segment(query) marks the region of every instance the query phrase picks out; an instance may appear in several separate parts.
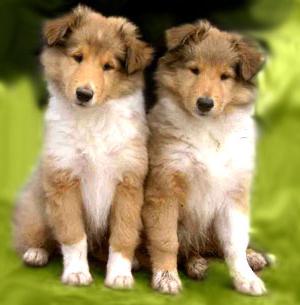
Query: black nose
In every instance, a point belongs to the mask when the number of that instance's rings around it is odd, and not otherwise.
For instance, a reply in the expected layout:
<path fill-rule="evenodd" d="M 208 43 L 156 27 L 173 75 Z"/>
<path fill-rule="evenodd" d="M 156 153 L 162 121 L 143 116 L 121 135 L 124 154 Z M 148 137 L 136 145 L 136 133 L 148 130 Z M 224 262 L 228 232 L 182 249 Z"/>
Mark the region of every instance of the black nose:
<path fill-rule="evenodd" d="M 78 87 L 76 90 L 76 94 L 77 98 L 80 102 L 85 103 L 92 99 L 94 93 L 92 89 L 88 87 Z"/>
<path fill-rule="evenodd" d="M 198 98 L 197 102 L 197 106 L 198 110 L 202 112 L 206 112 L 210 111 L 210 109 L 214 106 L 214 102 L 213 99 L 212 99 L 208 97 L 202 97 Z"/>

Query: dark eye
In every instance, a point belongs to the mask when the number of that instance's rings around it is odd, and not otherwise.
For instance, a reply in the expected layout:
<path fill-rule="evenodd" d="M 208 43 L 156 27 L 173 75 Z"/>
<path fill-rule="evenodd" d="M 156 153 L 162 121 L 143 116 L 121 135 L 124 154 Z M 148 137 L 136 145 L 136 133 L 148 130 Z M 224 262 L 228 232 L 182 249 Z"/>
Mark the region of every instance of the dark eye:
<path fill-rule="evenodd" d="M 190 70 L 193 74 L 198 75 L 200 74 L 200 70 L 197 68 L 190 68 Z"/>
<path fill-rule="evenodd" d="M 220 79 L 222 80 L 226 80 L 230 78 L 230 75 L 229 75 L 225 73 L 223 73 L 222 75 L 221 73 Z"/>
<path fill-rule="evenodd" d="M 106 71 L 112 70 L 114 68 L 111 64 L 107 63 L 103 65 L 103 70 Z"/>
<path fill-rule="evenodd" d="M 79 63 L 81 63 L 83 59 L 83 55 L 81 54 L 75 54 L 77 55 L 73 55 L 74 60 Z"/>

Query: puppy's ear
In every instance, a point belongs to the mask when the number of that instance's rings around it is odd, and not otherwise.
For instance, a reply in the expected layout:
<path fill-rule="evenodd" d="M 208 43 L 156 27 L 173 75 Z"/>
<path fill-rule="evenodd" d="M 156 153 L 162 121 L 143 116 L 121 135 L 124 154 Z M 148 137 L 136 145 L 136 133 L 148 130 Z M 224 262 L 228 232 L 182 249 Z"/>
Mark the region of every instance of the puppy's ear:
<path fill-rule="evenodd" d="M 263 65 L 265 61 L 265 57 L 263 54 L 254 43 L 254 42 L 246 39 L 238 35 L 234 35 L 232 38 L 234 48 L 238 54 L 239 59 L 238 66 L 238 72 L 241 78 L 245 80 L 245 81 L 249 81 L 259 72 Z"/>
<path fill-rule="evenodd" d="M 119 24 L 119 32 L 121 36 L 125 43 L 126 48 L 125 65 L 128 74 L 132 74 L 138 71 L 144 70 L 151 62 L 153 57 L 153 48 L 143 41 L 140 38 L 137 27 L 126 19 L 119 17 L 111 17 L 112 21 Z"/>
<path fill-rule="evenodd" d="M 205 36 L 207 33 L 210 27 L 211 26 L 209 22 L 205 20 L 202 20 L 197 22 L 193 24 L 185 24 L 181 26 L 175 27 L 172 28 L 166 31 L 166 42 L 168 50 L 171 50 L 179 46 L 184 44 L 190 40 L 196 41 L 200 41 L 205 38 Z"/>
<path fill-rule="evenodd" d="M 91 11 L 90 9 L 84 6 L 79 5 L 69 13 L 59 18 L 52 20 L 48 21 L 44 24 L 43 31 L 43 35 L 46 42 L 48 46 L 52 46 L 62 44 L 73 30 L 79 26 L 83 18 L 87 13 Z"/>
<path fill-rule="evenodd" d="M 146 43 L 138 39 L 133 39 L 133 40 L 129 42 L 127 51 L 126 60 L 126 65 L 128 73 L 131 74 L 140 70 L 144 70 L 151 62 L 153 57 L 153 49 Z"/>

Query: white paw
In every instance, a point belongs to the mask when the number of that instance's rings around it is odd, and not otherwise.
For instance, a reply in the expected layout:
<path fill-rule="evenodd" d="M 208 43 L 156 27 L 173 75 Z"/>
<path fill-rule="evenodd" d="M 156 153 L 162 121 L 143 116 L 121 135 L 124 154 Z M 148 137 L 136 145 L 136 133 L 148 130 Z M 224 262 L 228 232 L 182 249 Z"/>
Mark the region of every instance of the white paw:
<path fill-rule="evenodd" d="M 257 296 L 265 294 L 267 291 L 263 282 L 258 276 L 253 273 L 252 275 L 246 277 L 241 275 L 235 277 L 234 280 L 234 285 L 236 289 L 237 290 L 242 293 Z"/>
<path fill-rule="evenodd" d="M 24 253 L 23 257 L 23 261 L 27 264 L 31 266 L 43 266 L 47 264 L 49 256 L 48 252 L 44 249 L 40 248 L 30 248 Z"/>
<path fill-rule="evenodd" d="M 158 271 L 154 272 L 152 279 L 152 287 L 156 290 L 162 293 L 171 294 L 176 294 L 180 292 L 182 288 L 182 286 L 177 270 L 173 270 L 175 271 Z"/>
<path fill-rule="evenodd" d="M 133 287 L 134 283 L 134 279 L 131 273 L 127 275 L 123 275 L 107 276 L 105 280 L 105 285 L 108 287 L 116 289 L 130 289 Z"/>
<path fill-rule="evenodd" d="M 91 275 L 89 271 L 89 267 L 87 257 L 87 240 L 85 236 L 82 240 L 76 243 L 70 245 L 62 244 L 61 248 L 62 250 L 64 265 L 64 270 L 62 275 L 61 280 L 64 284 L 76 286 L 86 286 L 90 284 L 93 280 Z"/>
<path fill-rule="evenodd" d="M 91 275 L 89 271 L 81 272 L 83 271 L 75 272 L 66 272 L 66 270 L 63 274 L 61 279 L 64 284 L 75 286 L 86 286 L 92 283 L 93 280 Z"/>
<path fill-rule="evenodd" d="M 109 256 L 107 264 L 107 269 L 105 281 L 105 284 L 107 287 L 119 289 L 129 289 L 133 287 L 134 283 L 134 279 L 131 272 L 132 266 L 131 261 L 125 257 L 120 252 L 114 251 L 111 246 L 109 249 Z"/>

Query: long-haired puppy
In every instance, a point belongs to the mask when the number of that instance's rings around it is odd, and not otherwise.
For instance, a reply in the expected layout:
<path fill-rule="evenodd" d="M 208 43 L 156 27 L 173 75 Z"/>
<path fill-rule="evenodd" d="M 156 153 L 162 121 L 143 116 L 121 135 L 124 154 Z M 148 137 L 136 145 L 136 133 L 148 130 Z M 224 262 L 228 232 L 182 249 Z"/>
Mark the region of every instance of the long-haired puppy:
<path fill-rule="evenodd" d="M 86 7 L 79 6 L 68 14 L 45 24 L 44 33 L 46 44 L 41 56 L 50 95 L 49 105 L 45 117 L 45 139 L 40 163 L 18 200 L 14 218 L 14 231 L 16 247 L 26 264 L 37 266 L 45 265 L 53 249 L 58 245 L 62 251 L 64 267 L 61 282 L 72 285 L 88 285 L 92 280 L 87 259 L 88 247 L 101 244 L 109 235 L 109 254 L 105 284 L 110 287 L 128 288 L 133 285 L 131 265 L 141 226 L 141 208 L 143 201 L 143 183 L 148 161 L 146 144 L 148 131 L 145 117 L 143 91 L 143 70 L 150 62 L 152 55 L 152 48 L 139 39 L 137 27 L 123 17 L 106 17 Z"/>
<path fill-rule="evenodd" d="M 239 35 L 221 31 L 204 21 L 168 29 L 166 36 L 168 50 L 159 62 L 156 78 L 158 86 L 158 101 L 149 116 L 149 120 L 151 135 L 149 147 L 150 160 L 143 215 L 148 240 L 153 272 L 152 284 L 155 289 L 168 293 L 176 293 L 182 288 L 177 271 L 177 256 L 187 259 L 187 273 L 199 278 L 206 268 L 206 261 L 201 257 L 208 254 L 224 256 L 233 278 L 235 288 L 244 294 L 262 295 L 266 290 L 263 282 L 252 270 L 247 262 L 246 251 L 248 243 L 249 217 L 249 198 L 255 151 L 255 128 L 252 115 L 255 87 L 251 81 L 262 65 L 263 57 L 255 46 Z"/>

